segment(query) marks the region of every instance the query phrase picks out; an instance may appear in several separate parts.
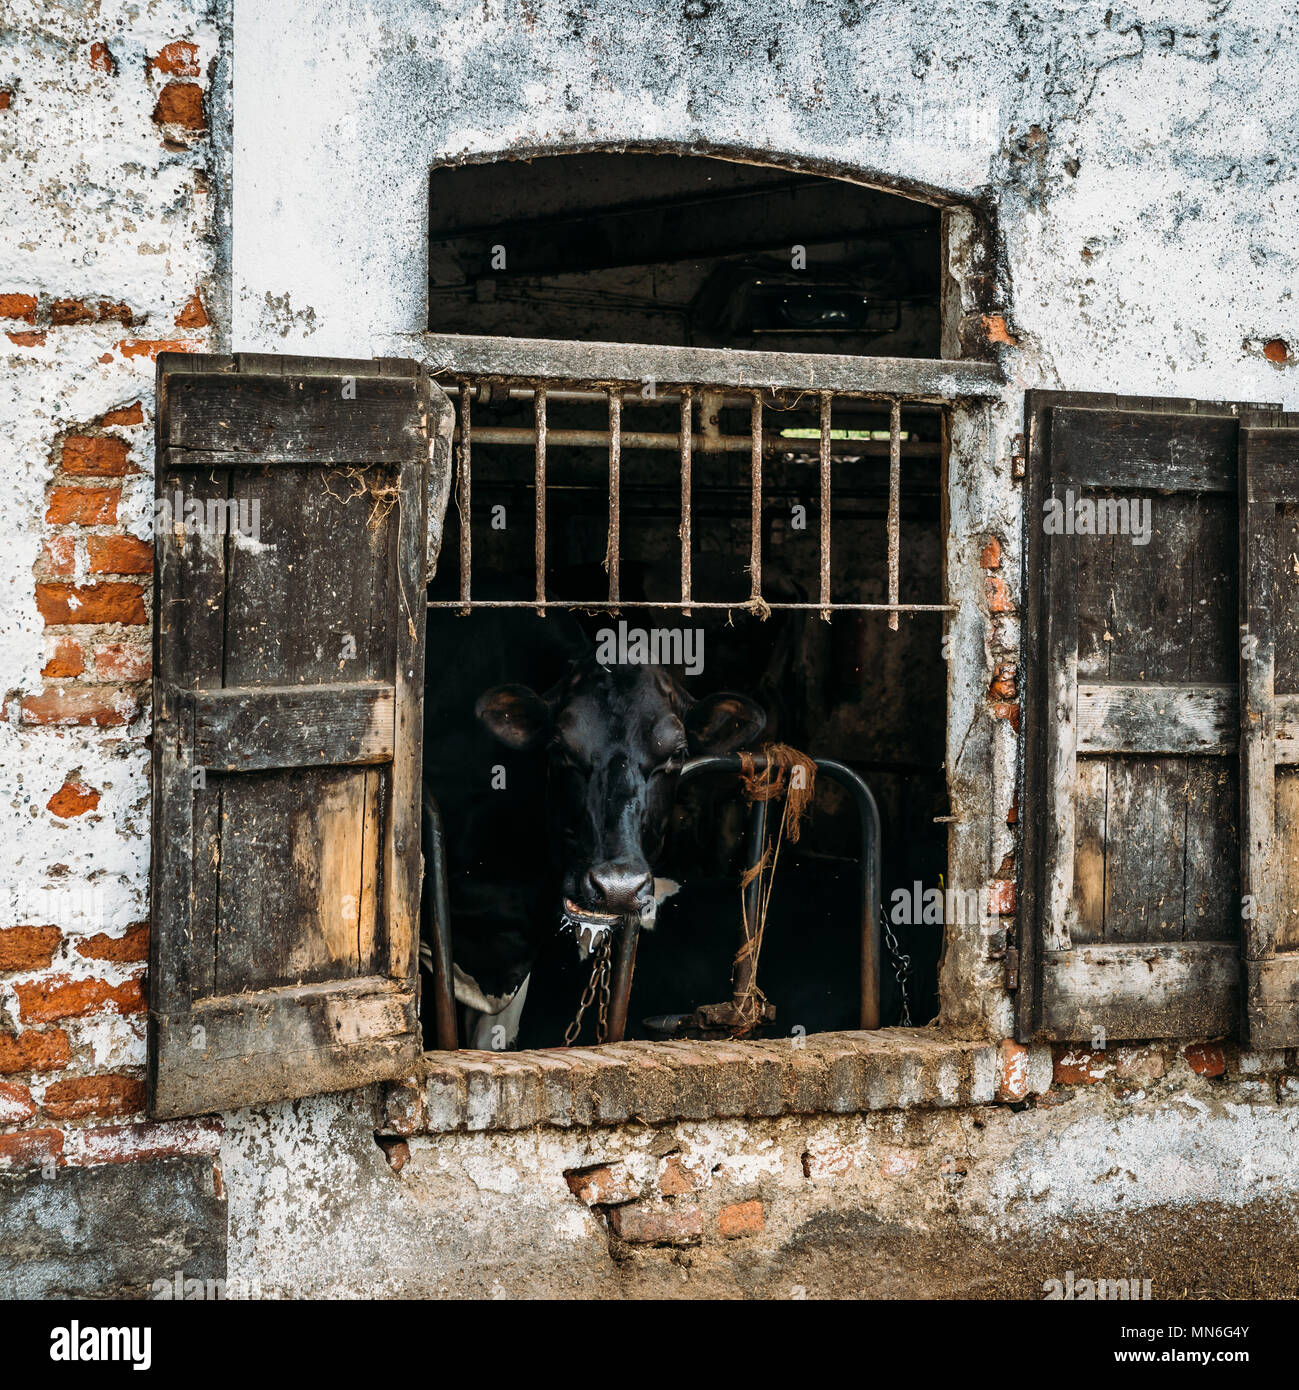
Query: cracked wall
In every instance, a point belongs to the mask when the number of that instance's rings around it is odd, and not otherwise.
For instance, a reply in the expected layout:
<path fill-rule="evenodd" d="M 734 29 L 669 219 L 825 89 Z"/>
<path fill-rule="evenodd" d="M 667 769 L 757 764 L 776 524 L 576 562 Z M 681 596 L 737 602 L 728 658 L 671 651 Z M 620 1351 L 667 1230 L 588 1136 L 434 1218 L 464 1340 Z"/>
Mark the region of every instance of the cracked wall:
<path fill-rule="evenodd" d="M 1018 649 L 1020 496 L 1012 465 L 1026 387 L 1279 402 L 1294 409 L 1299 245 L 1295 23 L 1279 0 L 1179 4 L 835 3 L 590 5 L 334 0 L 308 11 L 280 0 L 243 8 L 159 0 L 140 7 L 107 0 L 99 6 L 11 4 L 0 40 L 0 155 L 10 176 L 0 197 L 6 485 L 0 492 L 4 569 L 0 592 L 0 782 L 6 821 L 0 880 L 0 1159 L 13 1164 L 91 1165 L 129 1157 L 213 1156 L 215 1125 L 147 1125 L 139 1112 L 144 1049 L 141 1009 L 148 866 L 148 535 L 153 356 L 161 345 L 346 355 L 419 354 L 424 321 L 426 174 L 433 163 L 589 148 L 692 150 L 852 176 L 950 206 L 957 324 L 946 347 L 995 351 L 1009 386 L 990 410 L 956 412 L 948 569 L 968 603 L 953 628 L 949 744 L 955 805 L 951 881 L 992 885 L 1006 916 L 950 943 L 942 977 L 947 1021 L 998 1038 L 1011 1027 L 999 956 L 1010 920 L 1018 768 L 1013 679 L 1003 671 Z M 592 1138 L 414 1140 L 402 1199 L 354 1097 L 225 1117 L 233 1268 L 290 1287 L 365 1291 L 376 1229 L 404 1254 L 392 1290 L 425 1282 L 430 1241 L 456 1287 L 489 1293 L 500 1232 L 525 1239 L 582 1245 L 581 1271 L 619 1271 L 559 1176 L 607 1152 Z M 1283 1163 L 1253 1195 L 1241 1192 L 1231 1149 L 1241 1138 L 1270 1155 L 1293 1128 L 1274 1098 L 1195 1106 L 1150 1095 L 1117 1109 L 1087 1098 L 1077 1110 L 1006 1112 L 981 1143 L 979 1190 L 996 1206 L 1027 1172 L 1136 1173 L 1132 1205 L 1151 1211 L 1260 1213 L 1294 1201 L 1295 1178 Z M 779 1240 L 822 1261 L 867 1242 L 896 1190 L 873 1178 L 821 1202 L 785 1164 L 801 1202 Z M 1096 1220 L 1082 1177 L 1024 1205 L 1050 1221 L 1017 1227 L 1032 1244 L 1052 1222 Z M 786 1131 L 765 1123 L 694 1134 L 691 1141 L 759 1156 Z M 991 265 L 978 265 L 962 221 L 967 204 L 996 229 Z M 891 1119 L 807 1123 L 869 1148 Z M 951 1227 L 927 1198 L 933 1231 L 983 1232 L 973 1199 L 956 1203 Z M 261 1230 L 301 1253 L 322 1232 L 329 1252 L 295 1273 Z M 484 1166 L 519 1173 L 518 1190 L 488 1197 L 472 1178 Z M 932 1118 L 931 1145 L 977 1129 L 974 1112 Z M 716 1256 L 716 1280 L 767 1289 L 739 1258 Z M 1195 1184 L 1177 1186 L 1159 1174 L 1194 1160 Z M 430 1222 L 442 1202 L 461 1227 Z M 333 1190 L 304 1203 L 307 1183 Z M 652 1140 L 628 1133 L 628 1154 Z"/>

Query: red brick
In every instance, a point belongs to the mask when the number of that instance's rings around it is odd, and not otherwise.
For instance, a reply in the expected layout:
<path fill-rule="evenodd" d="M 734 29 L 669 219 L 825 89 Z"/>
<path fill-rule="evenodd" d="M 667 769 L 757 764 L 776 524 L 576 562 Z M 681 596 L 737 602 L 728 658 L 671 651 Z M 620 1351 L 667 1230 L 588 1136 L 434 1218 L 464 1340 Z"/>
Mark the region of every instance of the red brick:
<path fill-rule="evenodd" d="M 730 1205 L 722 1208 L 718 1215 L 718 1232 L 725 1238 L 735 1238 L 760 1233 L 764 1225 L 763 1203 L 757 1199 Z"/>
<path fill-rule="evenodd" d="M 124 327 L 130 327 L 136 317 L 134 311 L 124 303 L 101 300 L 98 305 L 96 316 L 99 321 L 104 322 L 114 320 Z"/>
<path fill-rule="evenodd" d="M 81 674 L 85 668 L 84 654 L 80 642 L 70 637 L 59 637 L 54 639 L 51 645 L 47 648 L 48 654 L 46 662 L 41 671 L 42 678 L 70 678 Z"/>
<path fill-rule="evenodd" d="M 1276 364 L 1285 364 L 1289 359 L 1289 349 L 1288 344 L 1285 340 L 1277 338 L 1269 341 L 1264 345 L 1263 354 L 1266 359 Z"/>
<path fill-rule="evenodd" d="M 996 1099 L 1003 1102 L 1016 1102 L 1026 1100 L 1029 1088 L 1029 1054 L 1026 1046 L 1011 1040 L 1005 1040 L 999 1046 L 999 1074 Z"/>
<path fill-rule="evenodd" d="M 70 1060 L 70 1048 L 67 1033 L 60 1028 L 43 1031 L 28 1030 L 15 1036 L 0 1032 L 0 1074 L 55 1071 L 66 1067 Z"/>
<path fill-rule="evenodd" d="M 999 577 L 990 575 L 985 578 L 985 590 L 989 612 L 994 613 L 1009 613 L 1014 611 L 1014 604 L 1005 581 Z"/>
<path fill-rule="evenodd" d="M 97 312 L 82 300 L 73 298 L 64 298 L 52 301 L 49 311 L 50 323 L 55 326 L 66 326 L 95 321 Z"/>
<path fill-rule="evenodd" d="M 98 41 L 93 43 L 90 48 L 89 58 L 90 66 L 97 71 L 110 75 L 116 74 L 117 64 L 106 43 Z"/>
<path fill-rule="evenodd" d="M 994 670 L 988 693 L 991 699 L 1001 701 L 1014 700 L 1017 694 L 1017 668 L 1015 663 L 998 663 Z"/>
<path fill-rule="evenodd" d="M 0 111 L 11 109 L 14 92 L 12 88 L 4 87 L 0 89 Z"/>
<path fill-rule="evenodd" d="M 147 648 L 123 643 L 112 643 L 98 646 L 94 648 L 94 665 L 96 674 L 103 680 L 126 683 L 148 680 L 152 673 L 151 651 Z"/>
<path fill-rule="evenodd" d="M 203 90 L 194 83 L 170 82 L 163 88 L 153 114 L 153 120 L 159 125 L 176 125 L 192 131 L 200 131 L 206 128 L 206 121 L 203 110 Z"/>
<path fill-rule="evenodd" d="M 993 915 L 1010 915 L 1016 912 L 1016 886 L 1013 880 L 999 879 L 993 881 L 989 887 L 989 913 Z"/>
<path fill-rule="evenodd" d="M 36 588 L 37 607 L 48 625 L 119 624 L 143 625 L 146 621 L 142 587 L 137 584 L 108 582 L 94 585 L 80 585 L 57 583 L 37 583 Z"/>
<path fill-rule="evenodd" d="M 198 288 L 175 318 L 175 326 L 184 329 L 196 329 L 208 326 L 209 319 Z"/>
<path fill-rule="evenodd" d="M 151 361 L 161 352 L 193 352 L 201 350 L 201 345 L 192 340 L 183 339 L 179 340 L 123 340 L 117 344 L 117 348 L 124 358 L 146 357 Z"/>
<path fill-rule="evenodd" d="M 999 539 L 995 536 L 989 538 L 982 549 L 980 557 L 980 566 L 986 569 L 995 569 L 1000 567 L 1002 554 L 1002 548 Z"/>
<path fill-rule="evenodd" d="M 62 1151 L 63 1135 L 60 1131 L 52 1129 L 23 1131 L 7 1135 L 0 1135 L 0 1167 L 10 1168 L 25 1167 L 39 1167 L 52 1160 L 59 1163 Z"/>
<path fill-rule="evenodd" d="M 98 424 L 102 426 L 134 426 L 142 424 L 144 419 L 142 403 L 138 400 L 129 405 L 111 410 L 100 417 Z"/>
<path fill-rule="evenodd" d="M 1009 330 L 1006 319 L 1002 315 L 994 314 L 983 314 L 982 323 L 987 340 L 991 343 L 1013 346 L 1018 345 L 1019 339 Z"/>
<path fill-rule="evenodd" d="M 149 543 L 127 535 L 108 536 L 93 535 L 87 538 L 87 547 L 90 571 L 94 573 L 137 574 L 153 573 L 153 546 Z"/>
<path fill-rule="evenodd" d="M 1225 1054 L 1221 1045 L 1214 1043 L 1204 1043 L 1188 1046 L 1185 1050 L 1185 1056 L 1192 1069 L 1196 1074 L 1209 1077 L 1223 1076 L 1226 1070 Z"/>
<path fill-rule="evenodd" d="M 178 40 L 165 45 L 156 56 L 149 60 L 149 66 L 152 70 L 174 76 L 198 76 L 200 72 L 197 56 L 197 47 L 192 41 Z"/>
<path fill-rule="evenodd" d="M 1113 1070 L 1113 1063 L 1104 1052 L 1093 1052 L 1085 1049 L 1066 1046 L 1054 1049 L 1053 1079 L 1056 1084 L 1069 1085 L 1092 1085 L 1104 1080 Z"/>
<path fill-rule="evenodd" d="M 1020 727 L 1021 709 L 1018 703 L 997 702 L 991 705 L 989 709 L 995 718 L 1003 719 L 1009 722 L 1014 732 L 1018 734 Z"/>
<path fill-rule="evenodd" d="M 0 971 L 34 970 L 48 968 L 59 945 L 60 933 L 58 927 L 51 925 L 22 925 L 0 930 Z"/>
<path fill-rule="evenodd" d="M 615 1163 L 565 1173 L 565 1179 L 570 1189 L 586 1206 L 607 1205 L 632 1201 L 639 1195 L 639 1189 L 622 1163 Z"/>
<path fill-rule="evenodd" d="M 102 1075 L 67 1079 L 53 1083 L 46 1088 L 41 1104 L 44 1113 L 53 1119 L 114 1118 L 143 1112 L 145 1092 L 143 1080 L 117 1075 Z"/>
<path fill-rule="evenodd" d="M 613 1207 L 610 1212 L 610 1225 L 616 1235 L 631 1244 L 663 1246 L 687 1245 L 699 1240 L 703 1232 L 702 1213 L 697 1206 L 681 1203 L 664 1204 L 651 1206 L 631 1205 Z"/>
<path fill-rule="evenodd" d="M 1115 1047 L 1114 1054 L 1116 1077 L 1144 1083 L 1157 1080 L 1166 1073 L 1166 1060 L 1163 1052 L 1154 1047 Z"/>
<path fill-rule="evenodd" d="M 121 476 L 136 471 L 129 461 L 130 446 L 125 440 L 111 436 L 90 436 L 74 435 L 64 439 L 61 463 L 64 472 L 76 476 Z"/>
<path fill-rule="evenodd" d="M 38 301 L 35 296 L 23 293 L 0 293 L 0 319 L 21 319 L 29 324 L 35 324 Z"/>
<path fill-rule="evenodd" d="M 22 347 L 39 347 L 45 344 L 47 336 L 46 330 L 32 331 L 9 332 L 5 334 L 14 345 Z"/>
<path fill-rule="evenodd" d="M 132 924 L 123 935 L 115 937 L 102 933 L 79 940 L 76 944 L 77 953 L 85 958 L 118 962 L 131 962 L 144 961 L 147 957 L 149 933 L 148 921 Z"/>
<path fill-rule="evenodd" d="M 659 1176 L 659 1189 L 664 1195 L 671 1196 L 683 1195 L 697 1189 L 702 1185 L 699 1174 L 684 1164 L 680 1156 L 673 1154 L 663 1160 Z"/>
<path fill-rule="evenodd" d="M 23 1124 L 35 1114 L 36 1108 L 28 1086 L 15 1083 L 0 1082 L 0 1125 Z"/>
<path fill-rule="evenodd" d="M 97 808 L 100 801 L 100 792 L 81 783 L 69 780 L 57 790 L 47 803 L 47 809 L 53 814 L 63 819 L 71 819 Z"/>
<path fill-rule="evenodd" d="M 41 560 L 46 572 L 56 575 L 70 575 L 74 572 L 76 541 L 73 535 L 62 535 L 50 538 L 43 544 Z"/>
<path fill-rule="evenodd" d="M 139 712 L 138 701 L 124 693 L 101 687 L 85 689 L 48 689 L 37 695 L 25 697 L 21 702 L 22 722 L 29 724 L 109 727 L 129 724 Z"/>
<path fill-rule="evenodd" d="M 49 979 L 17 984 L 14 988 L 22 1020 L 33 1023 L 84 1016 L 110 1007 L 121 1014 L 141 1012 L 145 1006 L 141 981 L 137 977 L 115 986 L 102 979 L 74 979 L 64 976 L 57 976 Z"/>
<path fill-rule="evenodd" d="M 75 1129 L 68 1136 L 72 1151 L 66 1155 L 69 1162 L 79 1164 L 120 1163 L 175 1155 L 196 1154 L 215 1156 L 219 1146 L 220 1126 L 213 1120 L 129 1124 Z"/>
<path fill-rule="evenodd" d="M 89 488 L 61 486 L 52 488 L 48 493 L 45 520 L 54 525 L 91 525 L 116 524 L 121 488 Z"/>

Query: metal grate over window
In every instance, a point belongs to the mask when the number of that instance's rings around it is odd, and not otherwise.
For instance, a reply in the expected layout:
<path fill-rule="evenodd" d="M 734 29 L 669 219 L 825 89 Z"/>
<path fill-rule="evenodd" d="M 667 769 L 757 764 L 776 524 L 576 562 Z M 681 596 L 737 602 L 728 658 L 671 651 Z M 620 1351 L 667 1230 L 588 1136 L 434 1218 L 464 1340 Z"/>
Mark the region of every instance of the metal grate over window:
<path fill-rule="evenodd" d="M 954 604 L 901 602 L 903 470 L 907 459 L 942 459 L 940 412 L 891 394 L 822 389 L 739 388 L 698 382 L 646 387 L 639 381 L 557 381 L 551 378 L 447 374 L 439 382 L 457 401 L 455 501 L 459 518 L 459 597 L 431 600 L 429 606 L 466 613 L 484 608 L 617 610 L 626 601 L 639 608 L 748 610 L 760 615 L 779 610 L 811 610 L 827 621 L 835 611 L 887 613 L 889 628 L 897 630 L 900 613 L 954 612 Z M 531 596 L 475 598 L 473 584 L 473 460 L 478 447 L 530 449 L 533 463 L 531 489 L 535 497 L 534 588 Z M 603 563 L 608 583 L 603 593 L 561 599 L 551 598 L 547 582 L 548 452 L 562 448 L 601 452 L 607 460 L 607 533 Z M 625 452 L 675 453 L 679 462 L 680 580 L 678 597 L 628 600 L 622 587 Z M 697 460 L 721 455 L 747 458 L 749 533 L 747 598 L 699 598 L 694 589 Z M 819 592 L 803 601 L 764 593 L 764 477 L 772 460 L 796 457 L 817 471 L 810 490 L 819 522 Z M 881 602 L 845 601 L 832 596 L 832 542 L 836 469 L 868 463 L 878 469 L 887 460 L 885 600 Z M 561 407 L 587 410 L 579 426 L 551 422 Z M 509 402 L 516 423 L 500 424 L 483 408 Z M 909 430 L 903 412 L 927 411 L 928 430 Z M 531 404 L 531 421 L 517 424 L 518 410 Z M 624 427 L 625 413 L 635 412 L 635 427 Z M 736 418 L 747 418 L 747 429 L 735 427 Z"/>

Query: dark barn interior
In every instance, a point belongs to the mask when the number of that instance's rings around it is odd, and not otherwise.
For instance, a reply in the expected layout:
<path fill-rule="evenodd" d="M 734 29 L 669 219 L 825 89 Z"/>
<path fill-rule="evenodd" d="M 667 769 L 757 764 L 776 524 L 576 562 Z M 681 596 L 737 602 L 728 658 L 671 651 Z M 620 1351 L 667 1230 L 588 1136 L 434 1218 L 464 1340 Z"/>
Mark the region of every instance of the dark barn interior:
<path fill-rule="evenodd" d="M 843 182 L 711 159 L 620 154 L 563 157 L 435 170 L 431 180 L 430 326 L 435 332 L 861 355 L 939 356 L 939 220 L 934 208 Z M 627 390 L 622 405 L 621 604 L 618 615 L 631 626 L 704 629 L 704 669 L 681 679 L 694 695 L 734 689 L 756 698 L 769 712 L 765 738 L 847 763 L 871 785 L 883 819 L 883 903 L 896 888 L 940 887 L 946 863 L 945 684 L 942 613 L 903 614 L 894 633 L 885 613 L 748 612 L 750 523 L 749 394 L 697 391 L 692 408 L 693 430 L 719 444 L 695 452 L 692 537 L 693 597 L 737 604 L 734 610 L 636 607 L 680 600 L 680 466 L 675 447 L 635 447 L 631 439 L 680 429 L 680 392 L 657 382 L 650 393 Z M 450 783 L 459 753 L 439 733 L 438 672 L 531 683 L 564 666 L 552 635 L 579 624 L 588 639 L 618 621 L 591 599 L 604 593 L 609 493 L 606 394 L 556 385 L 548 390 L 548 430 L 588 432 L 592 442 L 548 447 L 546 595 L 575 604 L 573 613 L 430 610 L 426 777 Z M 782 847 L 758 979 L 777 1012 L 773 1034 L 855 1027 L 858 1016 L 859 872 L 857 817 L 847 795 L 825 780 L 799 844 Z M 639 947 L 627 1036 L 652 1037 L 643 1020 L 727 999 L 740 926 L 740 874 L 745 865 L 745 810 L 735 779 L 721 776 L 682 789 L 660 875 L 682 884 Z M 527 600 L 534 591 L 533 391 L 514 382 L 465 381 L 451 374 L 442 383 L 451 394 L 471 390 L 474 416 L 472 537 L 474 598 Z M 818 401 L 813 393 L 781 393 L 764 399 L 763 588 L 768 601 L 806 601 L 818 595 Z M 838 398 L 833 406 L 833 601 L 885 602 L 890 406 L 866 398 Z M 945 420 L 938 408 L 902 406 L 901 603 L 943 603 Z M 556 937 L 533 973 L 519 1046 L 557 1046 L 588 976 L 568 939 Z M 919 1025 L 935 1015 L 941 926 L 899 924 L 894 930 L 911 959 L 910 1018 Z M 456 597 L 460 517 L 450 506 L 433 600 Z M 529 873 L 545 837 L 520 826 L 520 838 L 479 873 Z M 889 956 L 884 957 L 882 1022 L 899 1021 L 901 995 Z"/>

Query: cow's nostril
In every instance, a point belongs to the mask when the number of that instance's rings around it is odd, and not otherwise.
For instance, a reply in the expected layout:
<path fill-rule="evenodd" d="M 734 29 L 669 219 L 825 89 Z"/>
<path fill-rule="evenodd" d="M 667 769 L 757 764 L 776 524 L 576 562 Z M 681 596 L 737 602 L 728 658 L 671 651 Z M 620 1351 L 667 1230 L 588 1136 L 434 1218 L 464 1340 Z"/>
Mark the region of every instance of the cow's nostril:
<path fill-rule="evenodd" d="M 653 898 L 653 875 L 641 867 L 610 862 L 592 867 L 585 877 L 593 899 L 601 904 L 605 911 L 626 912 L 638 912 Z"/>

